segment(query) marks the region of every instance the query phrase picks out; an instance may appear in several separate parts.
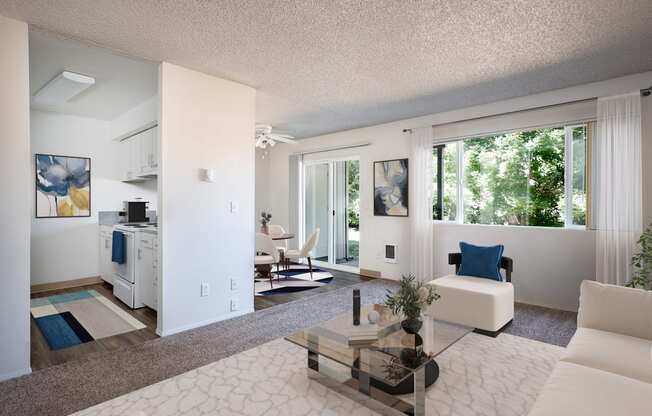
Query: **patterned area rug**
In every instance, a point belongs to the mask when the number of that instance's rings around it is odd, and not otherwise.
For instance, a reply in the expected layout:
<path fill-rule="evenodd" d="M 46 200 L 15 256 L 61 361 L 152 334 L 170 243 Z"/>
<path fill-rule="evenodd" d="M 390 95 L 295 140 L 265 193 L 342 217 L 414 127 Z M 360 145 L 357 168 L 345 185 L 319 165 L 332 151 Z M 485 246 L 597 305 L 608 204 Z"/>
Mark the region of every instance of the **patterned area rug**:
<path fill-rule="evenodd" d="M 312 289 L 328 284 L 332 280 L 333 276 L 330 272 L 313 267 L 312 280 L 310 275 L 308 266 L 292 264 L 289 270 L 280 270 L 277 277 L 275 266 L 272 274 L 274 278 L 271 283 L 269 278 L 265 278 L 259 275 L 255 276 L 255 296 L 266 296 L 284 293 L 288 293 Z"/>
<path fill-rule="evenodd" d="M 62 294 L 48 297 L 31 299 L 31 314 L 51 350 L 59 350 L 95 340 L 145 328 L 146 326 L 112 302 L 94 290 L 90 290 Z"/>
<path fill-rule="evenodd" d="M 357 393 L 345 395 L 306 374 L 306 350 L 281 339 L 254 348 L 76 413 L 77 416 L 114 416 L 187 415 L 211 414 L 220 415 L 377 415 L 375 404 Z M 427 390 L 426 411 L 428 416 L 459 415 L 480 416 L 491 415 L 510 416 L 527 415 L 539 392 L 563 352 L 563 348 L 503 333 L 496 338 L 470 333 L 439 356 L 440 378 Z"/>

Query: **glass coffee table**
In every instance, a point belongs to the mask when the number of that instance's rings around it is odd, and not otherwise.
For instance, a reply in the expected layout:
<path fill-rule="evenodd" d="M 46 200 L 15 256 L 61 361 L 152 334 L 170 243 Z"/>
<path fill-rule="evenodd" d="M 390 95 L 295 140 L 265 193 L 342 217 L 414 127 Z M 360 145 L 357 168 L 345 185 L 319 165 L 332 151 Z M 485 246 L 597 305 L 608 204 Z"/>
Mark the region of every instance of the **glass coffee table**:
<path fill-rule="evenodd" d="M 353 327 L 351 313 L 344 314 L 313 327 L 305 329 L 285 338 L 286 340 L 307 349 L 307 368 L 326 376 L 334 374 L 328 364 L 332 362 L 336 366 L 347 370 L 345 378 L 339 377 L 339 382 L 364 394 L 399 412 L 420 416 L 425 415 L 425 392 L 427 387 L 435 382 L 439 375 L 439 368 L 435 359 L 440 354 L 474 329 L 423 316 L 423 324 L 418 334 L 409 334 L 402 329 L 400 321 L 385 305 L 370 305 L 362 307 L 361 322 L 368 322 L 367 316 L 370 311 L 375 310 L 380 314 L 380 319 L 374 327 L 367 323 L 359 327 Z"/>

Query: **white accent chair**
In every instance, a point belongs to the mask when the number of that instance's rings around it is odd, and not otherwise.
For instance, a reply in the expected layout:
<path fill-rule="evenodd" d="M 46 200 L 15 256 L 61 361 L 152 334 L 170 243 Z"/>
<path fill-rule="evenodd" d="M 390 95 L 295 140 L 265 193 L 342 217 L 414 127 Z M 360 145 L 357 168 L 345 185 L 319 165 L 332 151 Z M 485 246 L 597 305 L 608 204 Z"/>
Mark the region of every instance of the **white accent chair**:
<path fill-rule="evenodd" d="M 286 233 L 285 229 L 281 225 L 273 224 L 268 224 L 268 230 L 270 237 L 280 236 Z M 282 240 L 273 240 L 278 251 L 284 255 L 288 248 L 288 243 L 286 239 Z"/>
<path fill-rule="evenodd" d="M 584 280 L 581 285 L 577 330 L 539 395 L 528 416 L 621 416 L 652 415 L 652 291 L 615 286 Z"/>
<path fill-rule="evenodd" d="M 513 260 L 507 257 L 501 257 L 500 268 L 505 269 L 505 277 L 503 281 L 467 276 L 449 275 L 432 280 L 428 284 L 433 285 L 441 298 L 430 305 L 425 313 L 437 319 L 475 328 L 476 332 L 494 337 L 513 320 L 514 312 L 514 288 L 511 282 L 511 275 L 513 268 Z M 454 265 L 457 273 L 460 267 L 462 258 L 460 253 L 449 253 L 449 264 Z"/>
<path fill-rule="evenodd" d="M 255 247 L 256 253 L 254 261 L 254 264 L 257 270 L 265 277 L 269 277 L 270 281 L 270 285 L 273 289 L 272 279 L 273 281 L 272 267 L 275 263 L 277 266 L 277 278 L 278 278 L 280 254 L 275 245 L 274 242 L 269 235 L 261 233 L 256 233 Z"/>
<path fill-rule="evenodd" d="M 285 257 L 288 262 L 291 260 L 298 260 L 302 258 L 306 258 L 308 262 L 311 281 L 313 278 L 313 273 L 311 259 L 311 252 L 315 247 L 319 239 L 320 231 L 318 227 L 310 236 L 300 250 L 289 250 L 285 253 Z"/>

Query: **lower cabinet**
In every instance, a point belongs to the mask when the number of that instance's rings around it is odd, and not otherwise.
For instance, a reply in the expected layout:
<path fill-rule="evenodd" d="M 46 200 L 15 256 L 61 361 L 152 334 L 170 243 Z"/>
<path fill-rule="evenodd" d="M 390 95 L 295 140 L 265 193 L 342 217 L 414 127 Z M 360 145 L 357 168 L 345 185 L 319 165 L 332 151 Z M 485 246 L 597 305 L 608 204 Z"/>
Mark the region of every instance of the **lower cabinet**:
<path fill-rule="evenodd" d="M 137 257 L 137 261 L 138 289 L 142 303 L 157 311 L 158 285 L 158 249 L 157 236 L 153 233 L 139 233 Z"/>
<path fill-rule="evenodd" d="M 101 278 L 106 282 L 113 285 L 113 264 L 111 259 L 112 247 L 112 227 L 100 227 L 100 265 L 99 269 Z"/>

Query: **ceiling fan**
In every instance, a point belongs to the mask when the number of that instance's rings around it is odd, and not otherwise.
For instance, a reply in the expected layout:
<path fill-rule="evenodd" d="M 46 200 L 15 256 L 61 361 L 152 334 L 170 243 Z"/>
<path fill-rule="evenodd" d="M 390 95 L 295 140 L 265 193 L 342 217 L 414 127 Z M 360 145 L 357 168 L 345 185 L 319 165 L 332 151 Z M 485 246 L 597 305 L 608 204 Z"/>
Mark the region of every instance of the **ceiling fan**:
<path fill-rule="evenodd" d="M 255 132 L 256 147 L 264 149 L 268 146 L 274 146 L 278 142 L 286 143 L 291 144 L 296 144 L 296 140 L 291 140 L 295 137 L 288 135 L 284 134 L 272 133 L 273 127 L 270 125 L 256 125 Z"/>

